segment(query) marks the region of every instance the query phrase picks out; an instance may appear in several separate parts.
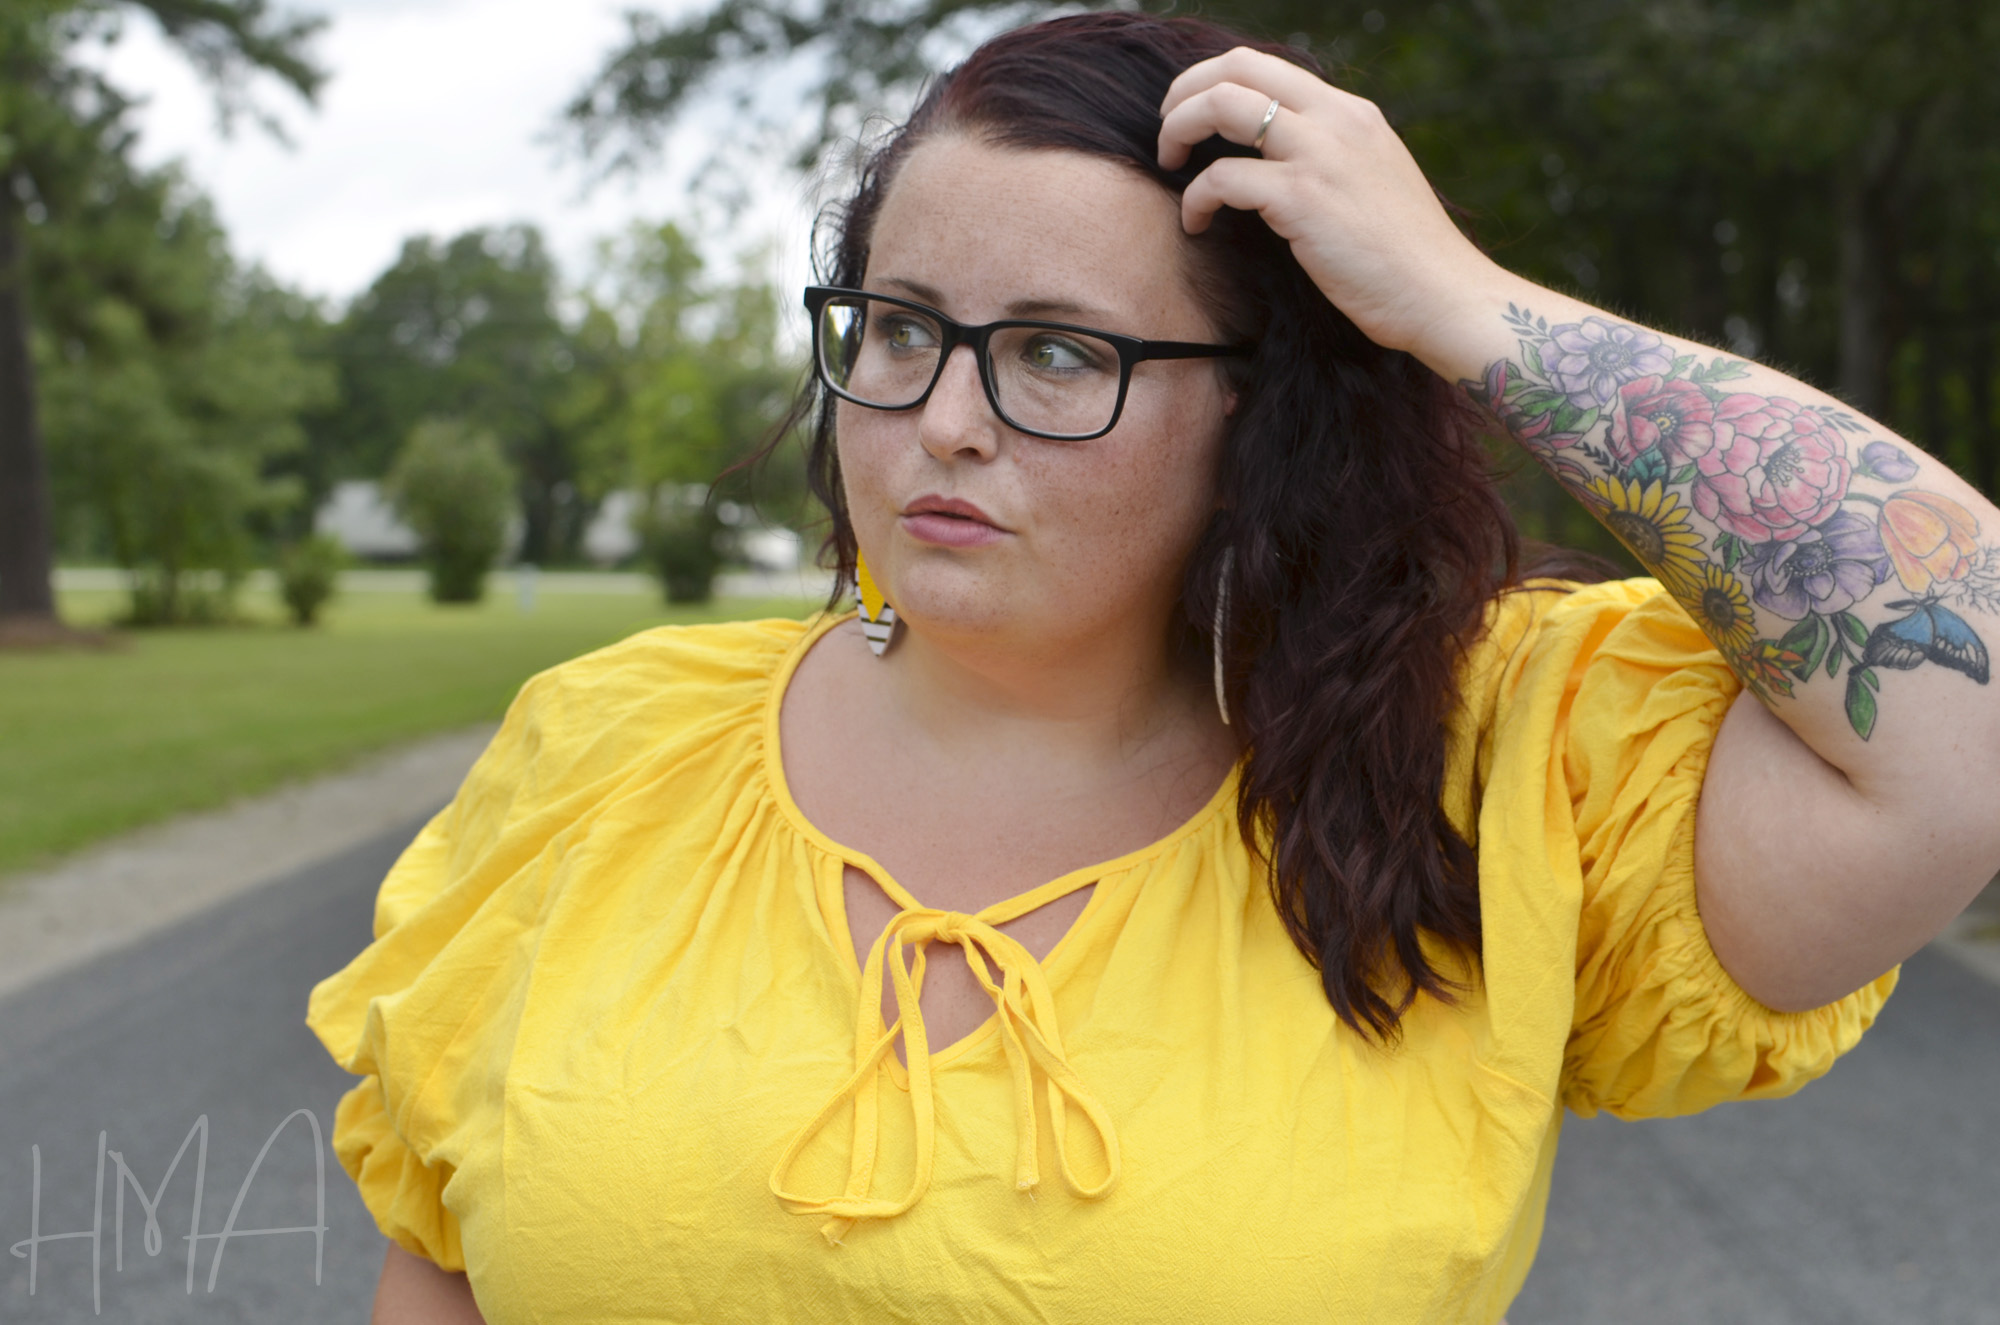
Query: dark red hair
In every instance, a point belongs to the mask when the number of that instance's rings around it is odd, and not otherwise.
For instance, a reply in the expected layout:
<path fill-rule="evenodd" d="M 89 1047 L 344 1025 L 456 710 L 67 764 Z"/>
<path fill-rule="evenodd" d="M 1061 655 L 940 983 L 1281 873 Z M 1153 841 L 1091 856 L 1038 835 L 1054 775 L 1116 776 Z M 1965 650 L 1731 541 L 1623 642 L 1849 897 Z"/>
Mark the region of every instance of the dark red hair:
<path fill-rule="evenodd" d="M 1455 673 L 1492 597 L 1519 579 L 1519 537 L 1492 479 L 1481 438 L 1487 422 L 1463 394 L 1409 355 L 1377 346 L 1328 301 L 1259 216 L 1225 209 L 1195 244 L 1194 285 L 1225 340 L 1256 342 L 1255 355 L 1234 369 L 1241 400 L 1229 426 L 1219 478 L 1224 503 L 1185 567 L 1176 657 L 1196 672 L 1208 668 L 1221 552 L 1235 547 L 1224 655 L 1230 708 L 1247 740 L 1237 813 L 1244 838 L 1262 857 L 1278 913 L 1342 1021 L 1364 1034 L 1394 1040 L 1403 1013 L 1420 991 L 1449 1001 L 1455 988 L 1428 961 L 1418 937 L 1425 930 L 1476 960 L 1482 940 L 1475 854 L 1441 807 L 1448 723 L 1459 701 Z M 1159 104 L 1182 69 L 1244 44 L 1324 75 L 1309 55 L 1201 20 L 1115 12 L 1056 18 L 997 36 L 927 88 L 911 118 L 863 161 L 853 197 L 824 215 L 816 267 L 828 284 L 860 285 L 875 219 L 903 159 L 925 137 L 959 132 L 1012 148 L 1079 152 L 1122 163 L 1176 194 L 1215 158 L 1249 150 L 1213 137 L 1178 171 L 1158 167 Z M 808 484 L 833 517 L 822 556 L 850 583 L 857 555 L 834 447 L 832 402 L 809 385 L 792 417 L 813 420 Z"/>

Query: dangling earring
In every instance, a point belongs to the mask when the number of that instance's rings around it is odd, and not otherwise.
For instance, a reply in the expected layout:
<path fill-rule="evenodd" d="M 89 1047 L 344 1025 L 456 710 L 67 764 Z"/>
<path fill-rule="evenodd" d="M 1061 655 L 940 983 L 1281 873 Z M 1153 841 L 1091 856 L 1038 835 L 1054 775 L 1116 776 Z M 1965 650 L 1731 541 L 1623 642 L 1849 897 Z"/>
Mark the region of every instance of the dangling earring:
<path fill-rule="evenodd" d="M 1212 632 L 1213 654 L 1213 674 L 1215 695 L 1222 722 L 1227 726 L 1231 723 L 1226 697 L 1224 673 L 1224 643 L 1227 621 L 1227 609 L 1230 575 L 1233 564 L 1233 546 L 1225 548 L 1220 561 L 1216 607 Z"/>
<path fill-rule="evenodd" d="M 893 641 L 899 622 L 893 607 L 889 606 L 871 576 L 857 548 L 855 595 L 864 635 L 873 654 L 878 658 L 882 657 Z"/>

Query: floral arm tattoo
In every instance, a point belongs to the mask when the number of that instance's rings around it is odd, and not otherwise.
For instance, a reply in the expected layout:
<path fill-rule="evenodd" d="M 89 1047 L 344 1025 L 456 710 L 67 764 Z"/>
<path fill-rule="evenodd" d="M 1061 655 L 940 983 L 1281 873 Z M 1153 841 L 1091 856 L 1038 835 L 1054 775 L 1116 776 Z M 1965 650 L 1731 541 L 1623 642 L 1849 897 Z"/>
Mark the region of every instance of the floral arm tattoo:
<path fill-rule="evenodd" d="M 1919 471 L 1910 455 L 1846 412 L 1731 388 L 1750 371 L 1743 361 L 1679 353 L 1651 331 L 1593 316 L 1557 327 L 1510 303 L 1506 321 L 1518 340 L 1519 358 L 1491 363 L 1483 381 L 1460 384 L 1629 548 L 1704 628 L 1743 683 L 1768 705 L 1802 685 L 1844 680 L 1847 722 L 1864 741 L 1875 727 L 1884 673 L 1939 665 L 1985 686 L 1991 677 L 1988 647 L 1964 615 L 2000 615 L 2000 546 L 1982 542 L 1976 517 L 1956 500 L 1908 483 Z"/>

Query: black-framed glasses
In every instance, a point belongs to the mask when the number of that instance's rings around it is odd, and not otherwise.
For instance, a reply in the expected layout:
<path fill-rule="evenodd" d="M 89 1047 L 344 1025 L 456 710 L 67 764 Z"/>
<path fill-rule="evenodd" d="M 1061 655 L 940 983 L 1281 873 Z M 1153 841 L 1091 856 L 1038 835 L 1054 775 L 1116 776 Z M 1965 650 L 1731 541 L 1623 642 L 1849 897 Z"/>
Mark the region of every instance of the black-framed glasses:
<path fill-rule="evenodd" d="M 1146 360 L 1245 356 L 1248 347 L 1146 339 L 1058 322 L 1008 319 L 972 326 L 955 322 L 934 308 L 908 300 L 839 287 L 811 286 L 805 289 L 804 304 L 812 319 L 815 362 L 820 379 L 838 397 L 866 407 L 894 411 L 914 409 L 926 403 L 952 351 L 960 344 L 971 345 L 989 404 L 1001 420 L 1020 433 L 1052 440 L 1088 440 L 1110 432 L 1122 412 L 1134 364 Z"/>

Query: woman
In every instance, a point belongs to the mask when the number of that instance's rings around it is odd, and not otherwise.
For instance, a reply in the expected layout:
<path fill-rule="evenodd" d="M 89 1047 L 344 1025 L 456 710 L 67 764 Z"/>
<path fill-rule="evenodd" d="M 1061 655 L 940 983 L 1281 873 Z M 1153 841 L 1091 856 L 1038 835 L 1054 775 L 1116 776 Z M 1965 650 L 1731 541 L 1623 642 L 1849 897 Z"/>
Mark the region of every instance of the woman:
<path fill-rule="evenodd" d="M 1649 1117 L 1796 1091 L 1857 1041 L 1894 985 L 1896 964 L 1942 928 L 2000 866 L 2000 715 L 1984 641 L 2000 603 L 2000 513 L 1931 458 L 1803 384 L 1595 310 L 1501 271 L 1464 240 L 1375 108 L 1327 84 L 1301 55 L 1200 22 L 1117 14 L 1059 19 L 998 37 L 930 89 L 835 219 L 826 286 L 811 290 L 820 394 L 812 473 L 862 615 L 654 630 L 533 678 L 454 803 L 415 840 L 381 888 L 374 945 L 314 991 L 309 1022 L 360 1083 L 340 1104 L 335 1146 L 392 1245 L 377 1320 L 1498 1320 L 1531 1267 L 1563 1108 Z M 1475 399 L 1631 546 L 1655 577 L 1599 584 L 1525 578 L 1483 464 Z"/>

